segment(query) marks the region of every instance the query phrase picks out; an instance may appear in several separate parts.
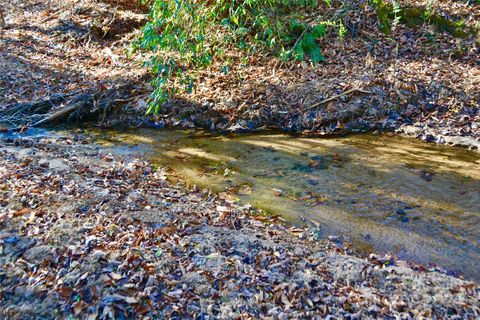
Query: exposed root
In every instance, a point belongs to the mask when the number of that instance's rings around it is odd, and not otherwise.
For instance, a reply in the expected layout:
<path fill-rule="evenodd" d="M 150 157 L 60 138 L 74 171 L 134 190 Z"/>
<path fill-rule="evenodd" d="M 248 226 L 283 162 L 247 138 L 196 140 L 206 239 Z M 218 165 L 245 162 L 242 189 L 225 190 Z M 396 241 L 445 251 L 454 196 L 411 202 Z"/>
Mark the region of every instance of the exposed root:
<path fill-rule="evenodd" d="M 102 90 L 91 93 L 73 93 L 66 95 L 55 95 L 46 100 L 24 103 L 8 107 L 0 112 L 0 123 L 8 123 L 11 131 L 21 131 L 28 127 L 37 127 L 57 123 L 61 121 L 68 122 L 91 119 L 96 116 L 100 122 L 105 121 L 107 113 L 113 111 L 113 108 L 121 105 L 126 102 L 136 98 L 131 96 L 132 88 L 132 84 L 128 84 L 116 86 L 106 90 Z"/>
<path fill-rule="evenodd" d="M 57 94 L 45 100 L 36 101 L 32 102 L 20 103 L 16 105 L 5 107 L 7 108 L 1 112 L 2 116 L 22 116 L 26 114 L 43 114 L 47 112 L 55 105 L 64 102 L 68 96 L 66 95 Z"/>
<path fill-rule="evenodd" d="M 93 103 L 94 96 L 90 94 L 81 94 L 73 99 L 69 106 L 65 107 L 32 124 L 31 127 L 37 127 L 43 125 L 52 123 L 67 116 L 71 115 L 76 111 L 87 108 Z"/>

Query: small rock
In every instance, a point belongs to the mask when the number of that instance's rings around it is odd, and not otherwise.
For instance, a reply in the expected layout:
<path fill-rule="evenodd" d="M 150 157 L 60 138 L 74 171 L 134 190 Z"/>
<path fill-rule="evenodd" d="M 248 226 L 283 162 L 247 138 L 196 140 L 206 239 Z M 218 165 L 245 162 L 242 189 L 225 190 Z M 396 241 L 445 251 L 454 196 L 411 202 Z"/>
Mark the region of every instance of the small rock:
<path fill-rule="evenodd" d="M 340 238 L 337 236 L 330 235 L 329 237 L 328 235 L 328 240 L 333 241 L 331 242 L 336 242 L 340 241 Z"/>
<path fill-rule="evenodd" d="M 426 170 L 421 170 L 420 173 L 420 177 L 426 181 L 431 181 L 433 179 L 434 173 L 432 172 L 430 172 Z"/>
<path fill-rule="evenodd" d="M 284 191 L 280 189 L 275 189 L 275 188 L 273 189 L 275 196 L 280 197 L 284 195 Z"/>

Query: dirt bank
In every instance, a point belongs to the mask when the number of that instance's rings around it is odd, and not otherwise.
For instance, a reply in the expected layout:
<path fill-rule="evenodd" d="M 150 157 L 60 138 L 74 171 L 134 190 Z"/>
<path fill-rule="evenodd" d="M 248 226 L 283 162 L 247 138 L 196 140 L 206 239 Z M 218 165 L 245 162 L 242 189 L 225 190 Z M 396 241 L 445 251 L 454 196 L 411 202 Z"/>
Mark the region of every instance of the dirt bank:
<path fill-rule="evenodd" d="M 395 1 L 402 8 L 403 16 L 399 23 L 386 32 L 382 28 L 378 13 L 372 2 L 359 1 L 335 2 L 330 6 L 325 4 L 317 11 L 320 18 L 338 17 L 349 32 L 343 39 L 332 29 L 319 41 L 326 62 L 315 65 L 305 62 L 285 62 L 269 55 L 247 55 L 242 52 L 228 52 L 233 62 L 228 65 L 228 73 L 222 63 L 214 64 L 212 70 L 199 72 L 199 84 L 193 93 L 179 95 L 164 107 L 163 116 L 147 124 L 155 126 L 200 126 L 219 131 L 248 131 L 264 127 L 277 128 L 287 131 L 326 134 L 357 131 L 399 129 L 399 133 L 407 133 L 406 125 L 416 127 L 415 137 L 431 142 L 465 145 L 476 150 L 480 141 L 480 100 L 479 29 L 480 5 L 469 2 L 447 1 L 429 1 L 433 7 L 429 9 L 424 1 Z M 438 18 L 412 21 L 416 11 L 425 14 L 428 9 Z M 462 25 L 469 32 L 460 36 L 445 26 L 451 23 Z"/>
<path fill-rule="evenodd" d="M 334 236 L 329 240 L 317 240 L 315 230 L 284 227 L 252 208 L 220 199 L 206 190 L 189 190 L 171 185 L 165 172 L 138 160 L 112 156 L 91 145 L 83 136 L 68 138 L 1 139 L 0 147 L 0 316 L 9 319 L 48 319 L 69 317 L 83 319 L 134 318 L 252 318 L 266 317 L 282 319 L 324 317 L 328 315 L 349 319 L 382 318 L 477 318 L 480 313 L 478 285 L 424 267 L 386 257 L 359 258 L 335 243 Z"/>
<path fill-rule="evenodd" d="M 320 40 L 325 63 L 314 65 L 304 62 L 283 62 L 274 57 L 261 55 L 247 56 L 240 52 L 229 52 L 232 62 L 226 73 L 223 65 L 214 65 L 212 70 L 199 72 L 199 84 L 192 94 L 178 95 L 165 105 L 160 116 L 144 116 L 149 89 L 146 83 L 146 70 L 141 68 L 142 54 L 127 57 L 126 53 L 140 26 L 147 20 L 147 10 L 126 1 L 10 1 L 3 3 L 6 26 L 0 33 L 0 112 L 20 103 L 47 99 L 55 94 L 76 95 L 95 92 L 88 112 L 93 111 L 93 120 L 105 126 L 200 127 L 215 131 L 249 131 L 269 127 L 290 131 L 320 134 L 373 130 L 392 130 L 430 142 L 447 143 L 478 149 L 480 138 L 480 80 L 478 24 L 480 5 L 476 3 L 452 1 L 434 2 L 429 10 L 439 19 L 412 22 L 402 21 L 389 33 L 383 32 L 373 5 L 361 1 L 339 2 L 321 9 L 326 18 L 340 15 L 348 34 L 342 39 L 333 31 Z M 103 99 L 102 92 L 126 83 L 130 84 L 128 94 L 112 98 L 98 106 L 95 102 Z M 1 119 L 6 126 L 35 122 L 38 118 L 15 114 Z M 422 2 L 410 0 L 399 2 L 402 7 L 426 8 Z M 469 31 L 459 36 L 447 27 L 452 23 Z M 74 97 L 69 97 L 54 104 L 54 109 L 64 108 Z M 75 120 L 85 115 L 81 114 L 62 120 Z"/>

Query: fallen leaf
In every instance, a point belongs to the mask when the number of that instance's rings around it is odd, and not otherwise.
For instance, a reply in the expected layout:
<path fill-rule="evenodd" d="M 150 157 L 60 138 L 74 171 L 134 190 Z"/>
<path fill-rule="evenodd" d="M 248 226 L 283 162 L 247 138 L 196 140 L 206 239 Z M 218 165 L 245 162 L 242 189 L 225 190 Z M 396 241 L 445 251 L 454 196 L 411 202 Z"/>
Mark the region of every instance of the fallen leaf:
<path fill-rule="evenodd" d="M 26 207 L 18 211 L 14 214 L 14 217 L 16 217 L 24 215 L 30 212 L 30 208 Z"/>

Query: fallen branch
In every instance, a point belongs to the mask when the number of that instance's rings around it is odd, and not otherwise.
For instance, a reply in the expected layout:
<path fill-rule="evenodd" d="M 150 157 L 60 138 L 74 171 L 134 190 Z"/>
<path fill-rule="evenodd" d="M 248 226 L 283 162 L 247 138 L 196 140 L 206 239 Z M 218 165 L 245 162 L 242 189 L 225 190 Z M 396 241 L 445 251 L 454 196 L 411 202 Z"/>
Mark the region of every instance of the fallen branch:
<path fill-rule="evenodd" d="M 85 94 L 75 98 L 73 102 L 67 107 L 62 109 L 29 126 L 31 127 L 35 127 L 47 124 L 52 123 L 71 114 L 81 108 L 87 107 L 93 100 L 93 95 Z"/>
<path fill-rule="evenodd" d="M 311 109 L 317 107 L 321 105 L 337 99 L 350 93 L 355 92 L 360 92 L 368 94 L 373 94 L 372 92 L 359 88 L 353 88 L 342 93 L 331 97 L 314 104 L 309 107 L 309 109 Z"/>
<path fill-rule="evenodd" d="M 3 12 L 3 11 L 0 7 L 0 29 L 5 28 L 6 26 L 5 20 Z"/>

